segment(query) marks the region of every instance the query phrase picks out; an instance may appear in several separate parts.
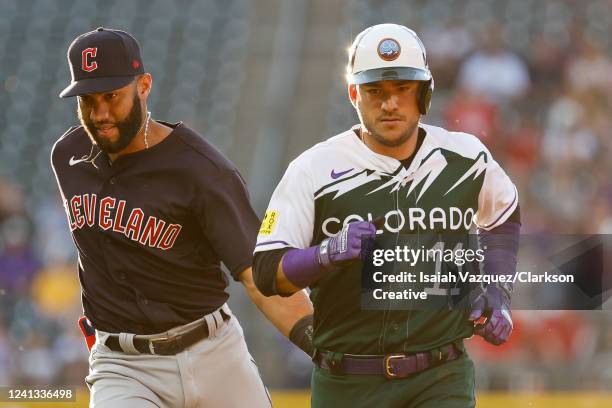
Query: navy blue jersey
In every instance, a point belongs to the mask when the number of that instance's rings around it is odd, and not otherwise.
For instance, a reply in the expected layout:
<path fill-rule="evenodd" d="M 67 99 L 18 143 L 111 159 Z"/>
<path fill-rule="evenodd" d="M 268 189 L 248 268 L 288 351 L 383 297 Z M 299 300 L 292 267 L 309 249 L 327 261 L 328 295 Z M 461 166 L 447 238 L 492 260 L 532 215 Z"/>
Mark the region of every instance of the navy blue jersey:
<path fill-rule="evenodd" d="M 160 122 L 174 129 L 164 140 L 150 148 L 121 156 L 111 163 L 106 154 L 93 144 L 82 126 L 71 128 L 57 141 L 52 150 L 51 160 L 65 207 L 72 236 L 78 251 L 78 267 L 84 311 L 95 327 L 103 331 L 148 334 L 162 331 L 197 319 L 221 306 L 228 298 L 226 287 L 228 283 L 219 263 L 224 262 L 234 278 L 251 265 L 259 221 L 251 206 L 244 181 L 233 164 L 199 135 L 184 125 Z"/>

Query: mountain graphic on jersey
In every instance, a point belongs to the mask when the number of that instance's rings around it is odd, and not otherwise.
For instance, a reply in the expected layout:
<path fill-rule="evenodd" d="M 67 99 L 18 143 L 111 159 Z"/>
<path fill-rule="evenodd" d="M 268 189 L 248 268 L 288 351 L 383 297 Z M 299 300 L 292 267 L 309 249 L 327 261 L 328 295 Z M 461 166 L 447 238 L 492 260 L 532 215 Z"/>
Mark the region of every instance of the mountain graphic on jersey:
<path fill-rule="evenodd" d="M 477 137 L 464 133 L 450 131 L 420 123 L 419 134 L 423 141 L 407 169 L 399 160 L 372 151 L 360 138 L 356 127 L 338 134 L 312 147 L 292 161 L 272 196 L 267 211 L 275 216 L 258 236 L 256 252 L 272 250 L 288 247 L 305 248 L 319 244 L 322 240 L 339 232 L 344 225 L 357 221 L 371 221 L 384 217 L 383 227 L 377 231 L 376 245 L 381 248 L 407 244 L 428 249 L 437 244 L 442 249 L 455 250 L 472 247 L 468 232 L 474 225 L 486 229 L 492 229 L 504 222 L 518 205 L 518 192 L 510 179 Z M 415 283 L 412 289 L 417 292 L 424 288 L 429 295 L 427 304 L 423 303 L 414 308 L 397 308 L 393 305 L 383 305 L 384 310 L 364 308 L 362 300 L 370 288 L 362 280 L 364 263 L 360 260 L 328 272 L 315 284 L 311 285 L 311 298 L 315 307 L 315 347 L 357 354 L 382 354 L 428 350 L 473 334 L 473 326 L 461 308 L 451 310 L 462 300 L 467 288 L 429 282 Z M 443 262 L 418 262 L 411 268 L 419 272 L 454 272 L 456 268 Z M 400 263 L 388 263 L 389 268 L 399 268 L 395 272 L 410 271 Z"/>
<path fill-rule="evenodd" d="M 387 189 L 390 193 L 395 191 L 409 183 L 411 184 L 406 195 L 410 194 L 416 186 L 422 185 L 416 201 L 422 196 L 449 164 L 442 153 L 442 149 L 437 149 L 424 159 L 416 172 L 409 174 L 409 170 L 400 165 L 395 173 L 391 174 L 374 170 L 366 169 L 358 173 L 323 187 L 315 194 L 315 199 L 331 192 L 335 192 L 334 199 L 356 188 L 368 183 L 385 178 L 389 179 L 387 182 L 368 193 L 371 194 L 380 190 Z M 481 152 L 477 157 L 473 164 L 457 181 L 445 194 L 447 194 L 469 177 L 472 176 L 474 180 L 485 170 L 487 161 L 485 152 Z"/>
<path fill-rule="evenodd" d="M 385 229 L 390 232 L 402 232 L 406 233 L 431 230 L 442 231 L 466 231 L 470 228 L 477 206 L 477 197 L 483 182 L 487 164 L 487 155 L 483 150 L 473 159 L 467 158 L 450 151 L 439 148 L 429 153 L 414 170 L 405 168 L 401 165 L 392 173 L 366 169 L 323 186 L 315 194 L 315 216 L 318 226 L 315 230 L 322 234 L 313 241 L 333 235 L 347 222 L 362 220 L 371 221 L 381 216 L 385 217 Z"/>

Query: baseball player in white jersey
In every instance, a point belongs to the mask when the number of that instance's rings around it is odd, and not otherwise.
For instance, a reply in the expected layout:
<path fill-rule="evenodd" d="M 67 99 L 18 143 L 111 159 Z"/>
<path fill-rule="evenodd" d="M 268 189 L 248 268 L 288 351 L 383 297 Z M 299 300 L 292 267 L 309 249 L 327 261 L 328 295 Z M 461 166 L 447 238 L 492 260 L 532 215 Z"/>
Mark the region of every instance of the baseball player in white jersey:
<path fill-rule="evenodd" d="M 446 307 L 428 310 L 362 310 L 360 301 L 362 290 L 362 237 L 378 234 L 467 234 L 473 224 L 478 228 L 481 244 L 497 250 L 485 250 L 484 274 L 515 273 L 520 223 L 517 189 L 485 146 L 474 136 L 420 123 L 420 117 L 428 112 L 434 81 L 427 66 L 424 46 L 412 30 L 395 24 L 381 24 L 367 29 L 357 36 L 350 51 L 347 73 L 349 97 L 362 123 L 307 150 L 291 163 L 273 194 L 260 230 L 255 251 L 254 278 L 262 293 L 287 295 L 309 286 L 315 310 L 314 321 L 315 368 L 312 379 L 312 406 L 407 407 L 466 407 L 475 405 L 473 364 L 465 352 L 462 340 L 477 333 L 493 344 L 502 344 L 510 335 L 512 324 L 509 308 L 512 287 L 490 285 L 469 306 L 469 310 L 450 310 Z M 447 289 L 441 289 L 430 301 L 448 294 Z"/>

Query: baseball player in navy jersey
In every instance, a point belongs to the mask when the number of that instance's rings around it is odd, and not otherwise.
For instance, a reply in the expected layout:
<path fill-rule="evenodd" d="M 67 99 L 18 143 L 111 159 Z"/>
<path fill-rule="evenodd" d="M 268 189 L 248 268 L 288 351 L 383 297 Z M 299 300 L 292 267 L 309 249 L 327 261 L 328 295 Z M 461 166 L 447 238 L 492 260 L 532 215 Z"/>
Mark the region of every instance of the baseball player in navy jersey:
<path fill-rule="evenodd" d="M 90 370 L 86 380 L 91 392 L 91 406 L 101 408 L 142 407 L 267 407 L 271 405 L 268 394 L 245 343 L 241 327 L 227 305 L 227 281 L 219 263 L 224 262 L 234 279 L 243 283 L 249 296 L 275 326 L 307 352 L 311 351 L 309 336 L 312 317 L 312 305 L 303 291 L 287 299 L 264 297 L 253 284 L 251 266 L 253 248 L 260 223 L 250 204 L 244 181 L 233 164 L 195 132 L 183 124 L 153 120 L 147 109 L 147 99 L 152 87 L 152 76 L 145 72 L 138 45 L 134 38 L 122 31 L 100 28 L 76 38 L 67 51 L 73 81 L 59 96 L 78 96 L 78 113 L 81 125 L 70 128 L 53 146 L 51 160 L 67 213 L 69 226 L 78 252 L 78 269 L 85 315 L 95 329 L 96 339 L 89 356 Z"/>
<path fill-rule="evenodd" d="M 466 237 L 473 223 L 478 230 L 481 247 L 484 251 L 483 274 L 516 274 L 520 218 L 516 188 L 485 146 L 474 136 L 420 123 L 421 116 L 427 114 L 433 89 L 433 79 L 426 62 L 425 48 L 413 30 L 394 24 L 381 24 L 366 29 L 356 37 L 350 50 L 347 72 L 349 98 L 360 119 L 360 124 L 307 150 L 291 163 L 273 194 L 258 236 L 254 264 L 254 280 L 265 295 L 289 295 L 310 286 L 314 310 L 314 369 L 312 377 L 312 406 L 317 407 L 445 407 L 462 408 L 474 406 L 474 366 L 464 349 L 463 340 L 477 333 L 493 344 L 504 343 L 513 329 L 510 311 L 511 285 L 489 285 L 467 303 L 467 309 L 449 308 L 447 301 L 451 287 L 426 287 L 418 289 L 430 294 L 427 301 L 443 307 L 398 310 L 389 303 L 380 310 L 363 310 L 361 306 L 363 263 L 360 256 L 363 244 L 378 234 L 385 236 L 400 234 L 422 237 L 461 234 Z"/>

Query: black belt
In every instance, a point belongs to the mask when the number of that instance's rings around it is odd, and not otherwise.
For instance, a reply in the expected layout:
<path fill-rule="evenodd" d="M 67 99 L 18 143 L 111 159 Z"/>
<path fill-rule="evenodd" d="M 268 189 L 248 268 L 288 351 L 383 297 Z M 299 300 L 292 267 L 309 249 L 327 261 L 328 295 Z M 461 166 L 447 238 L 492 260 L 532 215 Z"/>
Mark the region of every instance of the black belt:
<path fill-rule="evenodd" d="M 410 354 L 396 353 L 383 356 L 369 356 L 355 355 L 322 351 L 318 351 L 315 355 L 314 361 L 320 367 L 328 370 L 335 374 L 352 374 L 375 375 L 383 375 L 389 379 L 394 379 L 405 378 L 410 375 L 418 373 L 441 363 L 453 360 L 459 357 L 463 348 L 462 344 L 456 344 L 451 343 L 432 350 Z"/>
<path fill-rule="evenodd" d="M 182 334 L 165 337 L 153 338 L 150 336 L 144 336 L 138 335 L 134 336 L 133 341 L 134 347 L 141 353 L 145 354 L 168 355 L 174 355 L 182 351 L 186 348 L 209 336 L 208 326 L 205 320 L 201 324 Z M 110 334 L 104 343 L 111 351 L 124 352 L 120 345 L 118 334 Z M 231 317 L 221 308 L 220 313 L 224 321 L 228 321 Z"/>

